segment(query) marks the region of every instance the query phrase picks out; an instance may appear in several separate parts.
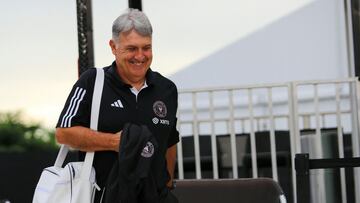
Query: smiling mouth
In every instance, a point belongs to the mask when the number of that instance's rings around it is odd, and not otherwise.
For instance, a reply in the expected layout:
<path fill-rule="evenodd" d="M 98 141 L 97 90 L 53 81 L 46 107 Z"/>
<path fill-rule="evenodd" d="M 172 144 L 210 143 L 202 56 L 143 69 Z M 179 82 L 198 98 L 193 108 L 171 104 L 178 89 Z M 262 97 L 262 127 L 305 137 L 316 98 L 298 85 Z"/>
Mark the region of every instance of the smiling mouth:
<path fill-rule="evenodd" d="M 136 60 L 132 60 L 128 62 L 131 64 L 137 66 L 143 66 L 146 62 L 146 60 L 140 61 Z"/>
<path fill-rule="evenodd" d="M 143 62 L 130 62 L 131 64 L 139 66 L 145 63 Z"/>

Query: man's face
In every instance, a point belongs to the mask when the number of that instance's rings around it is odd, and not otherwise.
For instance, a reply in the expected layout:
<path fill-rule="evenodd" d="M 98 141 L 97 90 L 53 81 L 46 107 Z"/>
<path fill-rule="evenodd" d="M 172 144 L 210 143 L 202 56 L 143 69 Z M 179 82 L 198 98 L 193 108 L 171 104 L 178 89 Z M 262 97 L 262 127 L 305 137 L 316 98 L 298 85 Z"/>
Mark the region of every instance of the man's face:
<path fill-rule="evenodd" d="M 110 45 L 112 49 L 112 53 L 115 55 L 118 72 L 124 81 L 132 85 L 135 83 L 143 81 L 145 79 L 145 75 L 151 64 L 152 60 L 152 38 L 149 36 L 143 36 L 139 34 L 134 30 L 125 33 L 121 33 L 118 44 L 112 40 L 110 41 Z"/>

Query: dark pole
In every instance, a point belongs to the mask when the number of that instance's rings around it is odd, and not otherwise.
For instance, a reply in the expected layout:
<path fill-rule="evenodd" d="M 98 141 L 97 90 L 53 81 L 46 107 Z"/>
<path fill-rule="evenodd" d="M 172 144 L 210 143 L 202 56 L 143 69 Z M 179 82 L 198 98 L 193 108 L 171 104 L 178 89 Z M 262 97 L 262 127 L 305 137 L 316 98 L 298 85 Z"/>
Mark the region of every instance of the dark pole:
<path fill-rule="evenodd" d="M 306 203 L 310 202 L 310 186 L 309 165 L 309 154 L 296 154 L 295 159 L 296 180 L 297 202 L 300 203 Z"/>
<path fill-rule="evenodd" d="M 142 11 L 142 1 L 140 0 L 129 0 L 129 8 L 134 8 L 139 10 Z"/>
<path fill-rule="evenodd" d="M 78 51 L 79 55 L 78 62 L 78 74 L 79 76 L 89 68 L 94 66 L 94 58 L 93 39 L 92 16 L 91 0 L 78 0 L 76 1 L 77 5 L 77 18 L 78 40 Z"/>
<path fill-rule="evenodd" d="M 355 70 L 355 76 L 359 77 L 360 80 L 360 36 L 360 0 L 352 0 L 351 3 L 352 20 L 353 36 L 354 50 Z"/>

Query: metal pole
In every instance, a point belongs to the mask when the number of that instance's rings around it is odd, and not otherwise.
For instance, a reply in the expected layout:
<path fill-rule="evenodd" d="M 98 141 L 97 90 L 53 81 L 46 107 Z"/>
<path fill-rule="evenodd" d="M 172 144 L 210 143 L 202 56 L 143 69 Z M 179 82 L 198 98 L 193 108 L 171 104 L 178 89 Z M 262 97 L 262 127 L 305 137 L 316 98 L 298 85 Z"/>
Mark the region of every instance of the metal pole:
<path fill-rule="evenodd" d="M 354 77 L 355 75 L 355 69 L 354 58 L 355 60 L 354 51 L 354 40 L 352 22 L 351 2 L 351 0 L 344 0 L 345 17 L 346 33 L 347 39 L 346 37 L 347 45 L 348 64 L 349 72 L 349 77 Z"/>
<path fill-rule="evenodd" d="M 233 177 L 235 179 L 239 178 L 238 177 L 238 166 L 237 157 L 236 138 L 235 127 L 234 112 L 235 108 L 234 110 L 233 90 L 229 90 L 228 94 L 229 98 L 229 109 L 230 115 L 229 119 L 230 133 L 231 154 L 232 161 Z"/>
<path fill-rule="evenodd" d="M 337 130 L 338 144 L 339 158 L 344 158 L 344 151 L 343 136 L 343 132 L 341 118 L 341 97 L 340 99 L 341 88 L 339 83 L 336 83 L 336 88 L 335 90 L 336 94 L 335 98 L 336 104 L 336 116 Z M 347 203 L 346 184 L 345 169 L 343 168 L 340 169 L 341 191 L 342 203 Z"/>
<path fill-rule="evenodd" d="M 289 102 L 288 100 L 289 110 L 289 125 L 290 133 L 291 157 L 293 157 L 298 153 L 301 153 L 300 135 L 298 123 L 298 116 L 299 118 L 297 100 L 298 100 L 297 93 L 297 84 L 294 82 L 290 83 L 289 83 L 287 88 L 288 90 L 288 94 Z M 292 158 L 291 161 L 292 169 L 292 173 L 293 199 L 294 203 L 300 203 L 302 202 L 297 202 L 297 183 L 295 167 L 295 162 L 294 158 Z"/>
<path fill-rule="evenodd" d="M 197 117 L 197 106 L 196 102 L 197 102 L 196 96 L 196 92 L 193 92 L 192 95 L 192 103 L 193 121 L 193 130 L 194 148 L 195 161 L 196 173 L 196 179 L 201 179 L 201 157 L 200 153 L 199 128 L 199 123 Z"/>
<path fill-rule="evenodd" d="M 92 15 L 91 0 L 77 0 L 76 5 L 77 3 L 77 18 L 78 40 L 78 51 L 79 55 L 78 62 L 78 76 L 79 76 L 89 68 L 94 67 L 94 61 L 93 36 L 92 19 Z"/>
<path fill-rule="evenodd" d="M 319 85 L 315 84 L 313 85 L 314 89 L 314 93 L 315 119 L 316 126 L 315 139 L 315 147 L 316 145 L 315 154 L 312 156 L 319 158 L 324 158 L 322 143 L 320 120 L 320 112 L 319 101 L 318 90 L 318 86 Z M 324 170 L 319 170 L 315 172 L 318 190 L 318 195 L 314 198 L 318 198 L 317 202 L 326 202 L 325 185 L 325 177 Z"/>
<path fill-rule="evenodd" d="M 130 0 L 128 1 L 129 7 L 130 8 L 134 8 L 139 10 L 142 11 L 142 1 L 140 0 Z"/>
<path fill-rule="evenodd" d="M 209 91 L 210 109 L 209 108 L 210 113 L 211 129 L 211 145 L 212 157 L 213 171 L 213 175 L 214 179 L 218 179 L 219 177 L 218 165 L 217 148 L 216 142 L 215 125 L 214 106 L 214 104 L 213 91 Z"/>
<path fill-rule="evenodd" d="M 252 90 L 250 87 L 248 90 L 248 98 L 249 104 L 248 109 L 249 107 L 250 126 L 250 141 L 251 151 L 252 169 L 252 177 L 254 178 L 258 178 L 258 173 L 257 158 L 256 141 L 254 125 L 254 114 L 252 94 Z"/>
<path fill-rule="evenodd" d="M 360 121 L 359 119 L 360 115 L 358 102 L 360 101 L 360 89 L 359 84 L 357 81 L 353 81 L 355 82 L 352 82 L 350 88 L 351 94 L 351 98 L 350 103 L 352 111 L 351 110 L 352 126 L 352 142 L 353 156 L 355 157 L 359 157 L 360 155 L 360 143 L 359 134 L 360 128 L 359 130 Z M 358 168 L 354 168 L 354 175 L 355 191 L 359 191 L 360 187 L 360 169 Z M 356 203 L 360 203 L 360 193 L 355 192 L 355 201 Z"/>
<path fill-rule="evenodd" d="M 273 179 L 277 181 L 278 183 L 278 179 L 277 160 L 276 146 L 275 135 L 275 124 L 273 112 L 273 105 L 272 92 L 272 88 L 268 88 L 268 101 L 269 101 L 268 105 L 269 113 L 270 131 L 270 144 L 271 156 L 272 174 Z"/>
<path fill-rule="evenodd" d="M 353 38 L 354 64 L 355 74 L 358 78 L 360 75 L 360 30 L 360 0 L 352 0 L 351 3 L 352 29 Z"/>
<path fill-rule="evenodd" d="M 297 192 L 296 199 L 297 203 L 306 203 L 310 202 L 310 195 L 311 195 L 310 191 L 310 187 L 309 166 L 309 155 L 307 154 L 302 154 L 298 153 L 300 154 L 296 154 L 295 159 L 296 178 Z"/>
<path fill-rule="evenodd" d="M 180 136 L 179 143 L 177 145 L 177 156 L 178 174 L 178 178 L 181 179 L 179 180 L 184 179 L 184 175 L 183 158 L 183 154 L 182 141 L 182 137 Z M 179 132 L 180 135 L 182 135 L 181 130 L 181 122 L 180 111 L 178 108 L 177 115 L 177 119 L 178 117 L 177 124 Z"/>

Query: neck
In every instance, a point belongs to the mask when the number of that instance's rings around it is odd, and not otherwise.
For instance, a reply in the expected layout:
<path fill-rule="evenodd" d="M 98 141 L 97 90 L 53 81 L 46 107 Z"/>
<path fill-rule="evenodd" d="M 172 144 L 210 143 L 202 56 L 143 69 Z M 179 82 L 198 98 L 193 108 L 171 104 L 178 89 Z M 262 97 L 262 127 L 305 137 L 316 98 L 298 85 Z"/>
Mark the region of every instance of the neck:
<path fill-rule="evenodd" d="M 126 77 L 125 73 L 124 75 L 121 70 L 117 70 L 118 74 L 124 83 L 128 84 L 137 89 L 138 90 L 142 89 L 141 88 L 144 84 L 146 79 L 145 77 L 141 77 L 137 78 L 135 77 Z"/>

